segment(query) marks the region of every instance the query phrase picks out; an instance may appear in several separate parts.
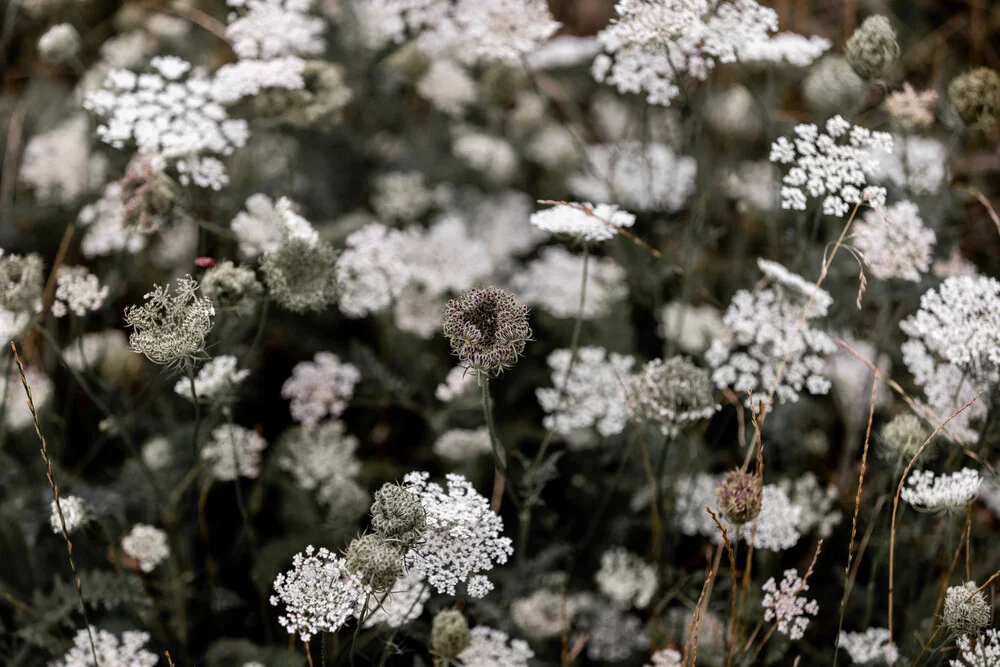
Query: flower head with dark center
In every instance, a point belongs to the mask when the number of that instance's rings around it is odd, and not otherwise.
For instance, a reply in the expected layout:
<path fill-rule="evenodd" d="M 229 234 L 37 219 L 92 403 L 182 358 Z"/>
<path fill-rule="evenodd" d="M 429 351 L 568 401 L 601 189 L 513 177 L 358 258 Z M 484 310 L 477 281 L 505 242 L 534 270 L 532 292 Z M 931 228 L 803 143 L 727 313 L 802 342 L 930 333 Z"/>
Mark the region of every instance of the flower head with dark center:
<path fill-rule="evenodd" d="M 518 303 L 512 295 L 501 289 L 492 286 L 482 289 L 472 289 L 447 304 L 443 322 L 443 333 L 450 341 L 453 353 L 459 357 L 463 365 L 476 372 L 493 375 L 498 375 L 512 366 L 523 352 L 526 343 L 531 337 L 532 333 L 527 321 L 528 307 Z"/>

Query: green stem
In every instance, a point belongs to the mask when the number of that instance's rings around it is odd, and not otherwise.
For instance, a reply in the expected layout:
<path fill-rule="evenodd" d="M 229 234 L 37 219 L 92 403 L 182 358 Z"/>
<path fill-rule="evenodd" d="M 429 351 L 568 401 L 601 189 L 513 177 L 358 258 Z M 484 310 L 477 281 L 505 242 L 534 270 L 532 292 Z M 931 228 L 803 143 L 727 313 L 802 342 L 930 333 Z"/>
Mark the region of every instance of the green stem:
<path fill-rule="evenodd" d="M 199 443 L 198 439 L 201 415 L 200 405 L 200 401 L 196 391 L 195 377 L 192 363 L 188 364 L 186 368 L 192 399 L 194 406 L 194 424 L 192 440 L 193 446 L 193 455 L 196 462 L 198 458 Z"/>

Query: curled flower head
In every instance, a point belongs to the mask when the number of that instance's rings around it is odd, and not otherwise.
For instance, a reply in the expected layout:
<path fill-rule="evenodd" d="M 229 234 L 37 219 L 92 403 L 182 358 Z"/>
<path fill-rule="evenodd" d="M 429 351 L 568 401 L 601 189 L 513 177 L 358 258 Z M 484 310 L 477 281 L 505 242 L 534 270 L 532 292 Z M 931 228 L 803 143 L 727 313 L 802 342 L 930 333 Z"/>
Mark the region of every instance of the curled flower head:
<path fill-rule="evenodd" d="M 763 484 L 760 476 L 737 469 L 727 473 L 717 487 L 716 492 L 719 507 L 727 519 L 736 524 L 744 524 L 753 521 L 760 514 L 763 495 Z"/>
<path fill-rule="evenodd" d="M 359 578 L 364 585 L 368 586 L 375 592 L 386 592 L 391 590 L 403 572 L 403 555 L 397 547 L 377 534 L 367 534 L 353 540 L 349 546 L 346 555 L 346 566 L 349 571 Z"/>
<path fill-rule="evenodd" d="M 372 525 L 379 536 L 385 541 L 394 544 L 402 552 L 412 548 L 421 540 L 426 529 L 426 511 L 416 496 L 398 484 L 387 483 L 375 493 L 374 501 L 371 507 Z"/>
<path fill-rule="evenodd" d="M 523 352 L 526 343 L 531 337 L 532 333 L 527 321 L 528 307 L 518 303 L 512 295 L 501 289 L 492 286 L 482 289 L 473 289 L 448 303 L 443 322 L 443 334 L 450 339 L 453 353 L 457 355 L 465 366 L 476 372 L 497 376 L 512 366 Z"/>
<path fill-rule="evenodd" d="M 128 307 L 125 312 L 125 321 L 133 328 L 129 341 L 134 351 L 144 355 L 152 362 L 174 367 L 192 363 L 203 356 L 206 336 L 212 328 L 215 311 L 211 301 L 197 294 L 199 284 L 193 278 L 187 276 L 178 281 L 173 294 L 168 287 L 155 285 L 153 291 L 145 295 L 145 303 Z"/>
<path fill-rule="evenodd" d="M 896 33 L 888 19 L 884 16 L 876 15 L 866 19 L 846 43 L 846 56 L 851 66 L 858 75 L 865 79 L 873 79 L 882 75 L 900 56 L 900 47 L 896 38 Z"/>
<path fill-rule="evenodd" d="M 237 265 L 230 261 L 225 261 L 208 270 L 203 276 L 201 284 L 202 291 L 220 311 L 229 312 L 238 317 L 252 317 L 263 294 L 263 287 L 258 281 L 253 270 Z"/>
<path fill-rule="evenodd" d="M 982 592 L 977 590 L 976 583 L 970 581 L 961 585 L 949 587 L 946 593 L 943 609 L 943 621 L 945 626 L 953 635 L 962 636 L 977 635 L 981 629 L 989 624 L 991 612 L 990 605 Z"/>
<path fill-rule="evenodd" d="M 636 412 L 646 419 L 659 424 L 663 435 L 674 435 L 686 423 L 711 417 L 719 407 L 714 400 L 712 383 L 708 373 L 682 357 L 676 356 L 664 360 L 658 359 L 648 362 L 632 381 Z"/>
<path fill-rule="evenodd" d="M 289 238 L 274 253 L 267 255 L 261 266 L 265 282 L 271 295 L 280 306 L 295 313 L 321 312 L 337 298 L 337 282 L 335 268 L 336 254 L 332 247 L 322 242 L 313 243 L 302 238 Z"/>

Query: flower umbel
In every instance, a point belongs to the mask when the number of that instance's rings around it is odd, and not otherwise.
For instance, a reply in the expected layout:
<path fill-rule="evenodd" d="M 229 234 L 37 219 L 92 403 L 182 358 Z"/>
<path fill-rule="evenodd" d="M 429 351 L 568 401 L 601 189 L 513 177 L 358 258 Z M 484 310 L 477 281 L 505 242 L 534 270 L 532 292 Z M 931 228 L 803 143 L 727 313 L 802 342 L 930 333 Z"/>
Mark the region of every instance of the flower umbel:
<path fill-rule="evenodd" d="M 449 338 L 453 352 L 471 370 L 488 375 L 499 375 L 516 363 L 532 333 L 527 321 L 528 308 L 518 303 L 513 296 L 501 289 L 492 286 L 482 289 L 472 289 L 458 298 L 448 301 L 442 326 L 444 335 Z"/>
<path fill-rule="evenodd" d="M 211 301 L 198 295 L 198 282 L 188 276 L 179 280 L 172 295 L 169 287 L 155 285 L 153 291 L 145 295 L 143 304 L 126 308 L 125 320 L 133 329 L 128 340 L 134 351 L 143 354 L 152 362 L 174 367 L 192 364 L 204 355 L 205 339 L 212 327 L 215 311 Z"/>

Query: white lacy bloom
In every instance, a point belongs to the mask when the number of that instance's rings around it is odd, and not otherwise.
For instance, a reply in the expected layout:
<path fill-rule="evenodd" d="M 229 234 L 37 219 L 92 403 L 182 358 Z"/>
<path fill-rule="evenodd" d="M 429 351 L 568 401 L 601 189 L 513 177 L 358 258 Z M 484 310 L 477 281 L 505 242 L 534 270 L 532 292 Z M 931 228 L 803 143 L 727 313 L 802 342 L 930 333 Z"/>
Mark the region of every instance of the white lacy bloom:
<path fill-rule="evenodd" d="M 878 158 L 879 151 L 893 151 L 892 135 L 882 132 L 873 132 L 861 126 L 853 126 L 839 115 L 827 120 L 823 134 L 815 124 L 799 124 L 794 129 L 795 135 L 794 142 L 783 136 L 772 144 L 770 158 L 772 162 L 793 165 L 783 179 L 784 186 L 781 190 L 782 209 L 806 210 L 807 199 L 823 197 L 823 214 L 842 217 L 849 212 L 854 204 L 865 201 L 871 205 L 885 206 L 886 188 L 867 185 L 868 177 L 875 177 L 881 170 Z M 837 143 L 846 136 L 847 143 Z"/>
<path fill-rule="evenodd" d="M 590 145 L 586 149 L 588 169 L 573 176 L 570 181 L 571 191 L 579 198 L 592 201 L 614 201 L 634 211 L 661 211 L 674 212 L 682 208 L 690 195 L 694 192 L 697 169 L 697 161 L 691 156 L 678 156 L 669 145 L 657 143 L 641 143 L 633 141 L 622 141 L 614 144 Z"/>
<path fill-rule="evenodd" d="M 645 648 L 649 641 L 643 630 L 643 623 L 636 615 L 627 613 L 605 599 L 587 594 L 579 594 L 576 598 L 579 619 L 574 619 L 574 623 L 579 622 L 580 628 L 589 634 L 587 641 L 587 656 L 591 661 L 599 663 L 619 663 L 625 661 L 637 650 Z"/>
<path fill-rule="evenodd" d="M 872 274 L 881 279 L 895 278 L 919 282 L 922 274 L 928 271 L 936 238 L 934 231 L 926 227 L 921 219 L 917 205 L 909 201 L 900 201 L 887 208 L 868 211 L 855 227 L 855 244 Z"/>
<path fill-rule="evenodd" d="M 596 206 L 589 203 L 572 203 L 567 205 L 561 204 L 533 213 L 530 219 L 531 224 L 552 234 L 567 234 L 588 241 L 603 241 L 613 238 L 619 228 L 632 227 L 635 221 L 635 216 L 611 204 L 600 204 Z"/>
<path fill-rule="evenodd" d="M 342 413 L 353 394 L 355 385 L 362 379 L 360 373 L 354 365 L 342 362 L 338 356 L 329 352 L 318 352 L 312 362 L 300 362 L 293 368 L 292 375 L 282 386 L 282 397 L 291 400 L 290 411 L 293 419 L 308 428 L 313 429 L 326 417 L 336 418 Z"/>
<path fill-rule="evenodd" d="M 562 34 L 554 37 L 532 54 L 528 59 L 528 64 L 532 70 L 552 70 L 579 66 L 589 62 L 601 52 L 601 47 L 594 36 L 579 36 L 567 34 Z"/>
<path fill-rule="evenodd" d="M 492 182 L 501 184 L 509 182 L 515 175 L 518 165 L 518 159 L 517 154 L 513 147 L 504 139 L 480 132 L 467 131 L 459 134 L 454 140 L 452 146 L 452 153 L 470 167 Z"/>
<path fill-rule="evenodd" d="M 34 418 L 25 399 L 19 373 L 15 368 L 7 378 L 7 387 L 20 394 L 16 399 L 12 397 L 6 400 L 0 411 L 9 429 L 15 431 L 34 425 Z M 25 368 L 25 377 L 31 389 L 33 403 L 36 411 L 41 412 L 46 408 L 52 396 L 54 384 L 50 378 L 42 372 L 32 368 Z"/>
<path fill-rule="evenodd" d="M 142 446 L 141 457 L 144 464 L 154 471 L 164 469 L 170 466 L 174 463 L 174 449 L 170 440 L 163 436 L 155 436 L 148 441 Z"/>
<path fill-rule="evenodd" d="M 537 259 L 528 264 L 526 268 L 512 277 L 510 287 L 523 303 L 540 308 L 558 318 L 575 318 L 580 310 L 580 291 L 584 257 L 572 254 L 561 246 L 544 247 Z M 588 262 L 587 282 L 583 315 L 583 319 L 596 319 L 607 315 L 615 304 L 625 299 L 628 294 L 625 270 L 611 258 L 591 257 Z"/>
<path fill-rule="evenodd" d="M 409 572 L 398 579 L 387 596 L 373 595 L 369 598 L 369 613 L 363 624 L 366 629 L 379 624 L 383 624 L 393 628 L 398 628 L 418 618 L 422 613 L 426 602 L 430 596 L 430 588 L 425 582 L 421 574 L 417 572 Z"/>
<path fill-rule="evenodd" d="M 286 56 L 314 56 L 322 54 L 326 46 L 324 38 L 325 23 L 322 19 L 308 15 L 310 0 L 226 0 L 230 6 L 246 10 L 243 14 L 232 13 L 227 21 L 226 36 L 233 44 L 233 49 L 240 59 L 270 60 Z"/>
<path fill-rule="evenodd" d="M 633 357 L 612 352 L 608 353 L 601 347 L 584 347 L 578 349 L 577 356 L 567 383 L 566 374 L 570 364 L 570 350 L 564 349 L 552 351 L 547 360 L 552 373 L 553 386 L 535 390 L 540 404 L 547 414 L 543 422 L 545 427 L 566 436 L 576 429 L 595 427 L 601 435 L 608 436 L 621 433 L 629 422 L 630 416 L 626 390 L 635 360 Z M 565 384 L 565 392 L 560 398 L 560 390 Z"/>
<path fill-rule="evenodd" d="M 479 456 L 491 454 L 492 448 L 489 432 L 485 426 L 477 429 L 451 429 L 442 434 L 434 443 L 433 450 L 435 454 L 449 461 L 458 462 L 473 460 Z"/>
<path fill-rule="evenodd" d="M 748 42 L 739 46 L 739 57 L 741 61 L 752 63 L 764 63 L 787 64 L 798 67 L 808 67 L 828 50 L 831 46 L 831 41 L 818 36 L 807 37 L 795 33 L 783 32 L 774 35 L 765 40 Z"/>
<path fill-rule="evenodd" d="M 77 223 L 85 229 L 81 245 L 81 251 L 84 257 L 90 259 L 95 257 L 111 255 L 126 252 L 130 254 L 138 253 L 146 246 L 147 238 L 138 228 L 126 226 L 124 220 L 124 209 L 118 182 L 111 182 L 106 186 L 100 199 L 83 207 L 78 214 Z"/>
<path fill-rule="evenodd" d="M 456 366 L 450 370 L 444 382 L 438 385 L 435 392 L 436 398 L 444 403 L 448 403 L 463 395 L 470 393 L 474 386 L 476 381 L 476 374 L 471 372 L 466 368 L 462 366 Z"/>
<path fill-rule="evenodd" d="M 794 480 L 782 480 L 780 487 L 791 497 L 791 502 L 801 510 L 800 518 L 796 528 L 800 533 L 806 533 L 815 528 L 818 536 L 824 539 L 829 538 L 834 527 L 840 523 L 843 517 L 841 510 L 836 508 L 839 498 L 838 486 L 831 484 L 822 487 L 813 472 L 806 472 Z"/>
<path fill-rule="evenodd" d="M 682 655 L 677 651 L 672 649 L 666 648 L 653 653 L 651 657 L 651 663 L 643 667 L 682 667 Z"/>
<path fill-rule="evenodd" d="M 640 609 L 645 608 L 650 603 L 658 585 L 658 579 L 655 567 L 647 563 L 641 557 L 617 546 L 602 553 L 600 570 L 595 574 L 595 580 L 601 593 L 623 608 L 634 606 Z"/>
<path fill-rule="evenodd" d="M 175 165 L 180 182 L 218 190 L 229 183 L 226 169 L 218 157 L 228 155 L 246 143 L 248 132 L 247 121 L 228 118 L 226 110 L 211 98 L 211 82 L 197 71 L 187 75 L 191 65 L 178 57 L 153 57 L 150 63 L 156 73 L 138 74 L 128 70 L 110 70 L 101 89 L 88 92 L 82 105 L 105 120 L 96 130 L 102 141 L 120 149 L 128 142 L 134 141 L 139 153 Z"/>
<path fill-rule="evenodd" d="M 901 188 L 908 188 L 913 195 L 926 195 L 938 192 L 950 182 L 949 156 L 947 147 L 941 142 L 935 139 L 915 135 L 904 138 L 895 137 L 893 150 L 881 152 L 877 154 L 881 167 L 881 181 L 888 181 Z"/>
<path fill-rule="evenodd" d="M 314 244 L 320 239 L 318 233 L 309 222 L 296 212 L 297 204 L 283 196 L 276 202 L 264 194 L 255 194 L 248 197 L 245 205 L 246 211 L 240 211 L 229 224 L 239 243 L 240 253 L 249 258 L 265 255 L 275 252 L 286 239 L 298 239 Z"/>
<path fill-rule="evenodd" d="M 942 279 L 961 275 L 968 276 L 978 276 L 979 272 L 975 264 L 966 259 L 958 247 L 953 247 L 948 257 L 937 260 L 933 263 L 933 272 L 935 276 Z"/>
<path fill-rule="evenodd" d="M 83 266 L 64 266 L 59 269 L 57 276 L 57 285 L 54 302 L 51 307 L 52 314 L 57 317 L 62 317 L 71 312 L 78 317 L 84 317 L 89 313 L 100 309 L 109 293 L 109 286 L 101 286 L 99 278 Z"/>
<path fill-rule="evenodd" d="M 847 652 L 853 662 L 859 664 L 870 664 L 880 662 L 898 662 L 900 653 L 894 644 L 890 647 L 888 630 L 884 628 L 869 628 L 863 632 L 841 632 L 838 639 L 838 645 Z"/>
<path fill-rule="evenodd" d="M 90 625 L 89 634 L 87 629 L 78 630 L 73 641 L 74 645 L 63 658 L 52 663 L 52 667 L 155 667 L 159 661 L 159 655 L 144 649 L 151 636 L 147 632 L 129 631 L 122 633 L 121 638 L 106 630 Z M 93 662 L 95 649 L 98 663 Z"/>
<path fill-rule="evenodd" d="M 201 448 L 200 457 L 211 464 L 212 473 L 219 481 L 232 481 L 240 477 L 255 479 L 260 475 L 261 452 L 268 446 L 266 440 L 253 430 L 238 425 L 224 424 L 212 430 L 212 440 Z"/>
<path fill-rule="evenodd" d="M 412 240 L 409 234 L 390 229 L 378 223 L 371 223 L 347 237 L 345 249 L 337 260 L 336 269 L 339 293 L 339 309 L 350 317 L 358 318 L 386 310 L 409 282 L 411 273 L 405 254 Z"/>
<path fill-rule="evenodd" d="M 539 588 L 526 597 L 514 600 L 510 606 L 511 619 L 521 632 L 534 639 L 543 639 L 559 635 L 565 626 L 573 617 L 576 605 L 573 597 L 564 597 L 560 592 L 546 588 Z"/>
<path fill-rule="evenodd" d="M 295 429 L 285 437 L 283 452 L 277 459 L 279 467 L 291 473 L 296 483 L 301 489 L 313 490 L 331 481 L 354 478 L 360 470 L 360 464 L 355 455 L 359 440 L 347 432 L 345 424 L 339 420 L 332 420 L 324 423 L 315 430 Z"/>
<path fill-rule="evenodd" d="M 445 214 L 438 217 L 428 229 L 411 229 L 407 240 L 402 247 L 402 265 L 407 266 L 413 284 L 429 295 L 436 297 L 451 293 L 460 293 L 472 288 L 482 279 L 490 275 L 494 267 L 493 256 L 485 241 L 471 237 L 464 219 L 452 214 Z M 441 311 L 437 315 L 439 325 Z"/>
<path fill-rule="evenodd" d="M 723 321 L 732 332 L 728 341 L 715 340 L 705 356 L 714 370 L 712 378 L 718 387 L 727 387 L 739 393 L 754 392 L 753 405 L 746 399 L 746 406 L 757 410 L 759 401 L 764 401 L 774 385 L 783 357 L 788 356 L 780 382 L 775 391 L 778 403 L 796 402 L 803 387 L 811 394 L 826 394 L 830 388 L 830 381 L 823 376 L 826 366 L 826 356 L 836 351 L 837 346 L 827 334 L 811 326 L 809 320 L 823 317 L 832 303 L 832 297 L 826 292 L 774 262 L 758 259 L 758 265 L 772 280 L 772 286 L 755 292 L 741 290 L 734 295 Z M 813 301 L 798 333 L 793 337 L 810 297 Z"/>
<path fill-rule="evenodd" d="M 129 359 L 133 353 L 128 344 L 127 338 L 123 331 L 116 329 L 109 329 L 99 332 L 88 333 L 67 344 L 63 351 L 63 360 L 69 368 L 79 371 L 90 368 L 99 367 L 106 360 L 114 358 L 117 353 L 126 352 Z M 102 373 L 106 373 L 106 368 L 101 368 Z"/>
<path fill-rule="evenodd" d="M 233 355 L 221 355 L 214 358 L 203 366 L 194 379 L 194 390 L 200 402 L 211 402 L 219 398 L 233 394 L 238 386 L 251 374 L 247 369 L 237 370 L 238 360 Z M 192 402 L 196 399 L 192 396 L 191 383 L 185 378 L 177 381 L 174 387 L 174 392 Z"/>
<path fill-rule="evenodd" d="M 90 519 L 90 511 L 86 502 L 77 496 L 67 495 L 59 499 L 59 507 L 62 512 L 62 517 L 65 521 L 66 532 L 71 533 L 84 524 Z M 49 520 L 53 533 L 61 534 L 63 525 L 54 499 L 50 503 L 50 516 Z"/>
<path fill-rule="evenodd" d="M 433 61 L 429 69 L 415 86 L 419 95 L 430 102 L 437 109 L 452 116 L 461 116 L 469 106 L 475 102 L 477 94 L 477 88 L 475 80 L 470 76 L 462 66 L 451 60 L 445 59 L 438 59 Z"/>
<path fill-rule="evenodd" d="M 33 190 L 37 200 L 42 203 L 70 203 L 103 183 L 107 165 L 104 156 L 91 152 L 90 128 L 85 114 L 77 114 L 68 119 L 51 131 L 32 137 L 24 149 L 18 178 Z"/>
<path fill-rule="evenodd" d="M 738 210 L 742 211 L 749 209 L 761 212 L 767 212 L 773 210 L 777 204 L 778 184 L 776 167 L 768 161 L 744 161 L 738 164 L 735 169 L 726 176 L 723 186 L 727 196 L 737 201 Z"/>
<path fill-rule="evenodd" d="M 122 549 L 125 554 L 138 562 L 140 569 L 147 573 L 151 572 L 161 563 L 167 559 L 170 553 L 166 533 L 152 526 L 144 524 L 136 524 L 122 540 Z"/>
<path fill-rule="evenodd" d="M 484 626 L 477 626 L 471 630 L 471 640 L 469 644 L 457 657 L 458 663 L 464 667 L 528 667 L 528 661 L 535 656 L 526 641 L 517 639 L 509 639 L 507 634 L 501 631 Z"/>
<path fill-rule="evenodd" d="M 465 583 L 469 595 L 475 598 L 484 597 L 494 585 L 481 573 L 491 570 L 495 563 L 502 565 L 513 552 L 511 540 L 503 535 L 503 519 L 490 509 L 489 501 L 475 490 L 470 482 L 460 475 L 447 474 L 447 492 L 439 484 L 428 482 L 429 474 L 425 472 L 411 472 L 404 477 L 404 484 L 407 490 L 417 496 L 426 511 L 427 528 L 423 541 L 408 553 L 405 560 L 408 568 L 424 574 L 428 583 L 439 593 L 455 596 L 457 583 Z"/>
<path fill-rule="evenodd" d="M 417 171 L 395 171 L 376 176 L 373 180 L 373 193 L 371 203 L 373 209 L 380 219 L 391 221 L 399 220 L 408 222 L 420 219 L 434 204 L 434 194 L 426 185 L 424 174 Z"/>
<path fill-rule="evenodd" d="M 784 572 L 784 577 L 780 584 L 780 590 L 772 576 L 761 588 L 766 594 L 761 604 L 765 610 L 764 621 L 778 621 L 778 631 L 793 640 L 801 639 L 809 623 L 808 615 L 817 616 L 819 609 L 816 600 L 810 600 L 799 594 L 809 589 L 808 584 L 798 576 L 797 569 L 789 569 Z"/>
<path fill-rule="evenodd" d="M 961 636 L 956 639 L 956 644 L 960 654 L 960 660 L 949 660 L 950 667 L 993 667 L 1000 664 L 1000 630 L 990 628 L 977 638 L 974 644 L 969 636 Z"/>
<path fill-rule="evenodd" d="M 256 95 L 266 89 L 300 90 L 305 88 L 305 81 L 303 75 L 306 62 L 295 56 L 287 56 L 270 60 L 243 60 L 222 66 L 216 71 L 212 81 L 212 98 L 223 105 L 230 105 L 245 97 Z"/>
<path fill-rule="evenodd" d="M 441 334 L 441 316 L 446 304 L 446 299 L 442 296 L 433 294 L 412 284 L 397 296 L 393 310 L 395 323 L 398 329 L 407 332 L 424 339 L 429 340 Z"/>
<path fill-rule="evenodd" d="M 665 305 L 659 313 L 660 326 L 658 332 L 667 340 L 676 344 L 681 351 L 693 355 L 702 355 L 714 340 L 728 335 L 720 310 L 710 305 L 694 306 L 675 301 Z"/>
<path fill-rule="evenodd" d="M 969 468 L 964 468 L 960 471 L 949 475 L 936 476 L 934 472 L 927 470 L 918 470 L 911 473 L 901 493 L 901 498 L 916 509 L 937 512 L 952 512 L 961 510 L 977 498 L 982 479 L 978 472 Z"/>
<path fill-rule="evenodd" d="M 284 613 L 278 617 L 279 622 L 289 634 L 298 635 L 302 641 L 308 642 L 315 633 L 335 632 L 350 619 L 359 614 L 370 591 L 354 576 L 348 572 L 344 559 L 324 548 L 316 549 L 310 544 L 303 553 L 295 554 L 291 571 L 278 574 L 274 582 L 275 595 L 270 596 L 270 603 L 274 606 L 284 605 Z"/>
<path fill-rule="evenodd" d="M 769 35 L 778 29 L 778 17 L 774 10 L 759 6 L 755 0 L 737 0 L 718 2 L 707 0 L 621 0 L 614 6 L 618 17 L 597 35 L 606 53 L 595 59 L 592 72 L 596 80 L 615 86 L 623 94 L 644 92 L 649 104 L 668 105 L 680 91 L 677 77 L 687 75 L 704 81 L 717 63 L 730 63 L 738 60 L 739 50 L 755 42 L 767 41 Z"/>
<path fill-rule="evenodd" d="M 479 195 L 473 197 L 474 201 L 467 207 L 471 212 L 467 217 L 470 234 L 485 243 L 496 265 L 509 263 L 511 258 L 529 252 L 547 237 L 543 231 L 529 224 L 530 216 L 535 206 L 533 198 L 525 193 L 514 190 L 507 190 L 495 194 L 483 196 Z"/>

